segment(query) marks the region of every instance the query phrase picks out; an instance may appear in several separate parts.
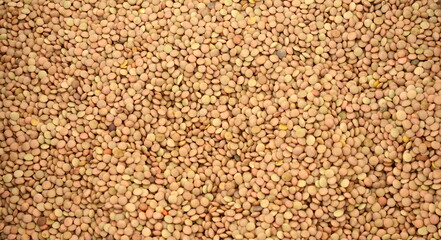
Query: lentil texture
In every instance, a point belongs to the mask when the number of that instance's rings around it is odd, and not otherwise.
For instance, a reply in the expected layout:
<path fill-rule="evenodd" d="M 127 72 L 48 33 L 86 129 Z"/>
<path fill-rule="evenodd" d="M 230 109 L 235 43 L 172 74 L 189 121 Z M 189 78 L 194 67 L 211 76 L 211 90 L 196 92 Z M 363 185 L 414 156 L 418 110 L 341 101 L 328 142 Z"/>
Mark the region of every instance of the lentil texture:
<path fill-rule="evenodd" d="M 0 239 L 33 239 L 182 240 L 205 239 L 223 240 L 332 239 L 386 240 L 391 239 L 441 239 L 441 38 L 441 6 L 437 0 L 175 0 L 0 0 Z"/>

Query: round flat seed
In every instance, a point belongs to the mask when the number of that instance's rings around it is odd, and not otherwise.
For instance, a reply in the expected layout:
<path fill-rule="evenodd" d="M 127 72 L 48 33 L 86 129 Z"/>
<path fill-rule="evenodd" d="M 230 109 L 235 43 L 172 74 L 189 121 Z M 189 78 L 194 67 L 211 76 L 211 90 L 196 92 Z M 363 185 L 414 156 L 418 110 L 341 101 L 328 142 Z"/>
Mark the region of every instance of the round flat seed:
<path fill-rule="evenodd" d="M 18 120 L 20 116 L 18 112 L 12 112 L 10 115 L 10 119 L 14 121 L 17 121 Z"/>
<path fill-rule="evenodd" d="M 296 200 L 293 204 L 294 209 L 299 210 L 301 210 L 303 208 L 303 204 L 301 202 L 297 201 Z"/>
<path fill-rule="evenodd" d="M 132 212 L 136 211 L 136 206 L 132 203 L 127 203 L 125 206 L 125 210 L 128 212 Z"/>
<path fill-rule="evenodd" d="M 35 158 L 34 157 L 32 154 L 27 154 L 25 155 L 24 156 L 24 160 L 31 161 Z"/>
<path fill-rule="evenodd" d="M 297 137 L 302 138 L 306 135 L 306 130 L 301 128 L 299 129 L 297 129 L 295 134 L 296 134 Z"/>
<path fill-rule="evenodd" d="M 338 209 L 340 210 L 336 210 L 333 214 L 334 216 L 338 218 L 339 217 L 343 216 L 344 212 L 345 211 Z"/>
<path fill-rule="evenodd" d="M 404 152 L 403 155 L 403 161 L 406 162 L 411 162 L 412 160 L 412 155 L 408 152 Z"/>
<path fill-rule="evenodd" d="M 340 184 L 342 186 L 340 187 L 347 188 L 349 186 L 350 182 L 348 179 L 343 179 Z"/>
<path fill-rule="evenodd" d="M 2 175 L 4 176 L 2 177 L 4 182 L 7 183 L 11 182 L 13 178 L 13 175 L 11 174 L 4 174 L 6 175 Z"/>
<path fill-rule="evenodd" d="M 406 111 L 405 113 L 403 110 L 398 110 L 396 114 L 397 120 L 400 120 L 401 121 L 406 119 L 407 117 Z"/>

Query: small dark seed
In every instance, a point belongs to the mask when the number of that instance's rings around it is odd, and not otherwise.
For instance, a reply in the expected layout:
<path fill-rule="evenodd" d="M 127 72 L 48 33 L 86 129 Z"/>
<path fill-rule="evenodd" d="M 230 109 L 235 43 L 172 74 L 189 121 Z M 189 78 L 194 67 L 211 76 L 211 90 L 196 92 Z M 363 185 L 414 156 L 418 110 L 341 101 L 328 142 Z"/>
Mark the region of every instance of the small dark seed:
<path fill-rule="evenodd" d="M 108 235 L 107 238 L 107 240 L 114 240 L 115 239 L 113 235 Z"/>
<path fill-rule="evenodd" d="M 411 64 L 416 65 L 418 65 L 420 61 L 417 59 L 415 59 L 411 61 Z"/>
<path fill-rule="evenodd" d="M 80 82 L 78 80 L 74 80 L 73 82 L 72 80 L 71 86 L 75 89 L 79 87 L 80 86 Z"/>
<path fill-rule="evenodd" d="M 277 50 L 276 53 L 277 56 L 281 59 L 285 57 L 286 57 L 287 53 L 286 55 L 286 51 L 282 50 Z"/>
<path fill-rule="evenodd" d="M 127 38 L 125 38 L 121 37 L 118 41 L 120 44 L 125 44 L 123 43 L 127 42 Z"/>
<path fill-rule="evenodd" d="M 259 205 L 255 206 L 253 206 L 252 210 L 255 212 L 259 212 L 263 210 L 263 207 Z"/>
<path fill-rule="evenodd" d="M 40 226 L 42 226 L 46 224 L 46 218 L 44 217 L 39 217 L 37 220 L 37 224 Z"/>
<path fill-rule="evenodd" d="M 386 112 L 388 110 L 388 106 L 386 105 L 384 105 L 380 107 L 380 111 L 382 112 Z"/>
<path fill-rule="evenodd" d="M 108 131 L 110 131 L 111 132 L 116 130 L 116 126 L 112 123 L 109 125 L 108 126 Z"/>

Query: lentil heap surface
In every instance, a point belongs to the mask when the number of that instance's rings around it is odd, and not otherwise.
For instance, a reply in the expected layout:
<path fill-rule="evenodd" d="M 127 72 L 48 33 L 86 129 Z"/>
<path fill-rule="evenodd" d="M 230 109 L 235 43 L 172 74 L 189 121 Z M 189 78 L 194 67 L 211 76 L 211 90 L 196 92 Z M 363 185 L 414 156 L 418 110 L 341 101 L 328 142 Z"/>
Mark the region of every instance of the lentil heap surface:
<path fill-rule="evenodd" d="M 441 7 L 433 0 L 307 0 L 248 2 L 236 0 L 202 1 L 138 0 L 52 0 L 0 0 L 0 239 L 171 239 L 246 239 L 265 240 L 288 239 L 441 239 L 441 106 L 440 39 Z"/>

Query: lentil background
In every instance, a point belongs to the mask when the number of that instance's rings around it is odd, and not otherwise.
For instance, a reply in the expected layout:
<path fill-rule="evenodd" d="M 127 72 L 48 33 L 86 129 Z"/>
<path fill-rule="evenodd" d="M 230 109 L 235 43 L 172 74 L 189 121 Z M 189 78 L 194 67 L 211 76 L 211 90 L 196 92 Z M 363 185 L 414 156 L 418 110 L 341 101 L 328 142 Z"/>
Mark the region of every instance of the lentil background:
<path fill-rule="evenodd" d="M 287 239 L 441 239 L 440 221 L 441 211 L 441 111 L 440 34 L 441 6 L 433 0 L 291 0 L 240 1 L 98 0 L 67 1 L 61 0 L 0 0 L 0 239 L 185 239 L 246 239 L 264 240 Z"/>

